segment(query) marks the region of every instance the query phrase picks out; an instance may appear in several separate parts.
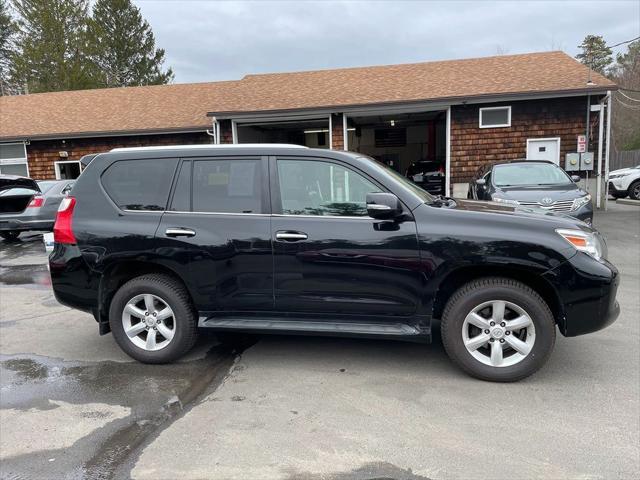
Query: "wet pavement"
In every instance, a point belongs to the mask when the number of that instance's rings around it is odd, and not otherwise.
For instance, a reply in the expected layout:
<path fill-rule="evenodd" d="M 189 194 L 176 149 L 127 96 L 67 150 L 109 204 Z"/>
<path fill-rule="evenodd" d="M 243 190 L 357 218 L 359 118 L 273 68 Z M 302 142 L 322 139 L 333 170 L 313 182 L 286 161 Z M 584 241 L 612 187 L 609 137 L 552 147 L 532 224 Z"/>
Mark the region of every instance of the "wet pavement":
<path fill-rule="evenodd" d="M 595 224 L 607 235 L 611 260 L 620 267 L 622 280 L 618 296 L 623 310 L 618 322 L 598 333 L 570 339 L 559 336 L 550 361 L 540 372 L 525 381 L 507 385 L 479 382 L 461 373 L 448 360 L 439 341 L 430 346 L 381 341 L 279 336 L 263 337 L 234 351 L 217 343 L 215 336 L 204 336 L 191 354 L 177 364 L 157 366 L 134 363 L 118 349 L 111 335 L 99 336 L 92 316 L 57 304 L 51 292 L 43 244 L 38 235 L 22 235 L 20 243 L 0 243 L 0 479 L 195 479 L 199 478 L 313 480 L 496 478 L 636 478 L 640 468 L 640 297 L 640 216 L 638 208 L 613 204 L 610 213 L 597 215 Z"/>
<path fill-rule="evenodd" d="M 51 290 L 43 243 L 39 234 L 23 234 L 18 242 L 0 243 L 0 479 L 107 479 L 128 477 L 132 461 L 143 447 L 165 426 L 182 415 L 200 397 L 216 387 L 228 372 L 239 352 L 218 344 L 214 336 L 205 335 L 186 359 L 173 365 L 152 366 L 133 362 L 118 349 L 110 335 L 100 338 L 95 321 L 90 315 L 72 310 L 57 303 Z"/>

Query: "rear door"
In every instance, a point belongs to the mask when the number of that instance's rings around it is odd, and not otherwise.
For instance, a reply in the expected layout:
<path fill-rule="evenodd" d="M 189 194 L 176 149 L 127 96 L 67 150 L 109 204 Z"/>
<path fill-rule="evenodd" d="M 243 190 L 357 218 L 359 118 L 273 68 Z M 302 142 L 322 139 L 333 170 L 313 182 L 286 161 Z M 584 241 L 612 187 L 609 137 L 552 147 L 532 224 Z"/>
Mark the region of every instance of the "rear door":
<path fill-rule="evenodd" d="M 169 267 L 179 272 L 190 288 L 198 309 L 203 312 L 226 311 L 264 311 L 273 309 L 273 274 L 268 193 L 267 159 L 259 156 L 234 157 L 183 159 L 174 185 L 169 208 L 163 216 L 156 235 L 162 247 L 161 251 Z"/>
<path fill-rule="evenodd" d="M 384 191 L 383 187 L 360 171 L 338 161 L 320 158 L 273 157 L 270 163 L 273 218 L 271 230 L 274 248 L 274 282 L 275 308 L 279 311 L 321 314 L 378 316 L 387 315 L 410 315 L 415 313 L 420 296 L 421 286 L 420 264 L 415 222 L 411 220 L 400 222 L 376 220 L 367 216 L 365 198 L 367 193 Z"/>

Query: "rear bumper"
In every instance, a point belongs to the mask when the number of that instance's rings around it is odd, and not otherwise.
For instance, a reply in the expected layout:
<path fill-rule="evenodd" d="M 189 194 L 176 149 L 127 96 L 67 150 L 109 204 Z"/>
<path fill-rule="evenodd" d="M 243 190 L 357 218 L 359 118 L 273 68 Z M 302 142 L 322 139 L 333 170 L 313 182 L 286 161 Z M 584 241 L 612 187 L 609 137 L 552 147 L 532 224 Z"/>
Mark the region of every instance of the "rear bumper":
<path fill-rule="evenodd" d="M 49 257 L 49 267 L 54 295 L 59 303 L 77 309 L 91 313 L 96 317 L 98 305 L 98 279 L 92 272 L 82 256 L 79 248 L 75 245 L 64 245 L 56 243 Z"/>
<path fill-rule="evenodd" d="M 563 312 L 563 318 L 557 320 L 562 334 L 568 337 L 576 336 L 594 332 L 603 329 L 611 324 L 619 317 L 620 309 L 616 296 L 620 278 L 617 268 L 607 261 L 598 262 L 583 252 L 579 252 L 568 261 L 543 275 L 555 288 L 558 294 Z"/>
<path fill-rule="evenodd" d="M 52 230 L 54 225 L 54 221 L 38 219 L 25 219 L 11 218 L 5 219 L 0 217 L 0 231 L 16 231 L 39 230 Z"/>

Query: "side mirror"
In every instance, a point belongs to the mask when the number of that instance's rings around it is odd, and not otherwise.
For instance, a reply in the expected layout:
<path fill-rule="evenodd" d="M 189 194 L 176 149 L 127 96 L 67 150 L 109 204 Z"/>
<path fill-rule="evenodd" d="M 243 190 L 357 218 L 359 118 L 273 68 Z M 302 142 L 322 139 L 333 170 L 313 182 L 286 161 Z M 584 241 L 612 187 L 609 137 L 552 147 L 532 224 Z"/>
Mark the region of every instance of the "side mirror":
<path fill-rule="evenodd" d="M 580 182 L 581 178 L 579 175 L 573 175 L 572 174 L 571 179 L 574 183 L 576 183 Z"/>
<path fill-rule="evenodd" d="M 486 184 L 486 180 L 482 178 L 475 180 L 476 185 L 479 186 L 484 187 Z"/>
<path fill-rule="evenodd" d="M 366 202 L 367 212 L 370 217 L 377 219 L 392 219 L 402 214 L 402 205 L 398 198 L 394 194 L 388 193 L 370 193 L 366 195 Z"/>

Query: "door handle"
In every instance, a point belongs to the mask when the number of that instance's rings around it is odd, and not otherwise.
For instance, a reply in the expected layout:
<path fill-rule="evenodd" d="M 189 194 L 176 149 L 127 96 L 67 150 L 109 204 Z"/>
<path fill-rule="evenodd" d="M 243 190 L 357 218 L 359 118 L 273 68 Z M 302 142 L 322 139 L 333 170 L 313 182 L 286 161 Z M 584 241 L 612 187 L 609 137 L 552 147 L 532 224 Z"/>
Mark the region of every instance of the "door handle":
<path fill-rule="evenodd" d="M 306 240 L 308 237 L 306 233 L 294 231 L 277 231 L 276 234 L 276 240 L 287 241 L 293 242 L 296 241 Z"/>
<path fill-rule="evenodd" d="M 166 229 L 165 235 L 169 237 L 178 237 L 182 236 L 191 237 L 195 236 L 196 234 L 195 230 L 179 227 L 171 227 Z"/>

